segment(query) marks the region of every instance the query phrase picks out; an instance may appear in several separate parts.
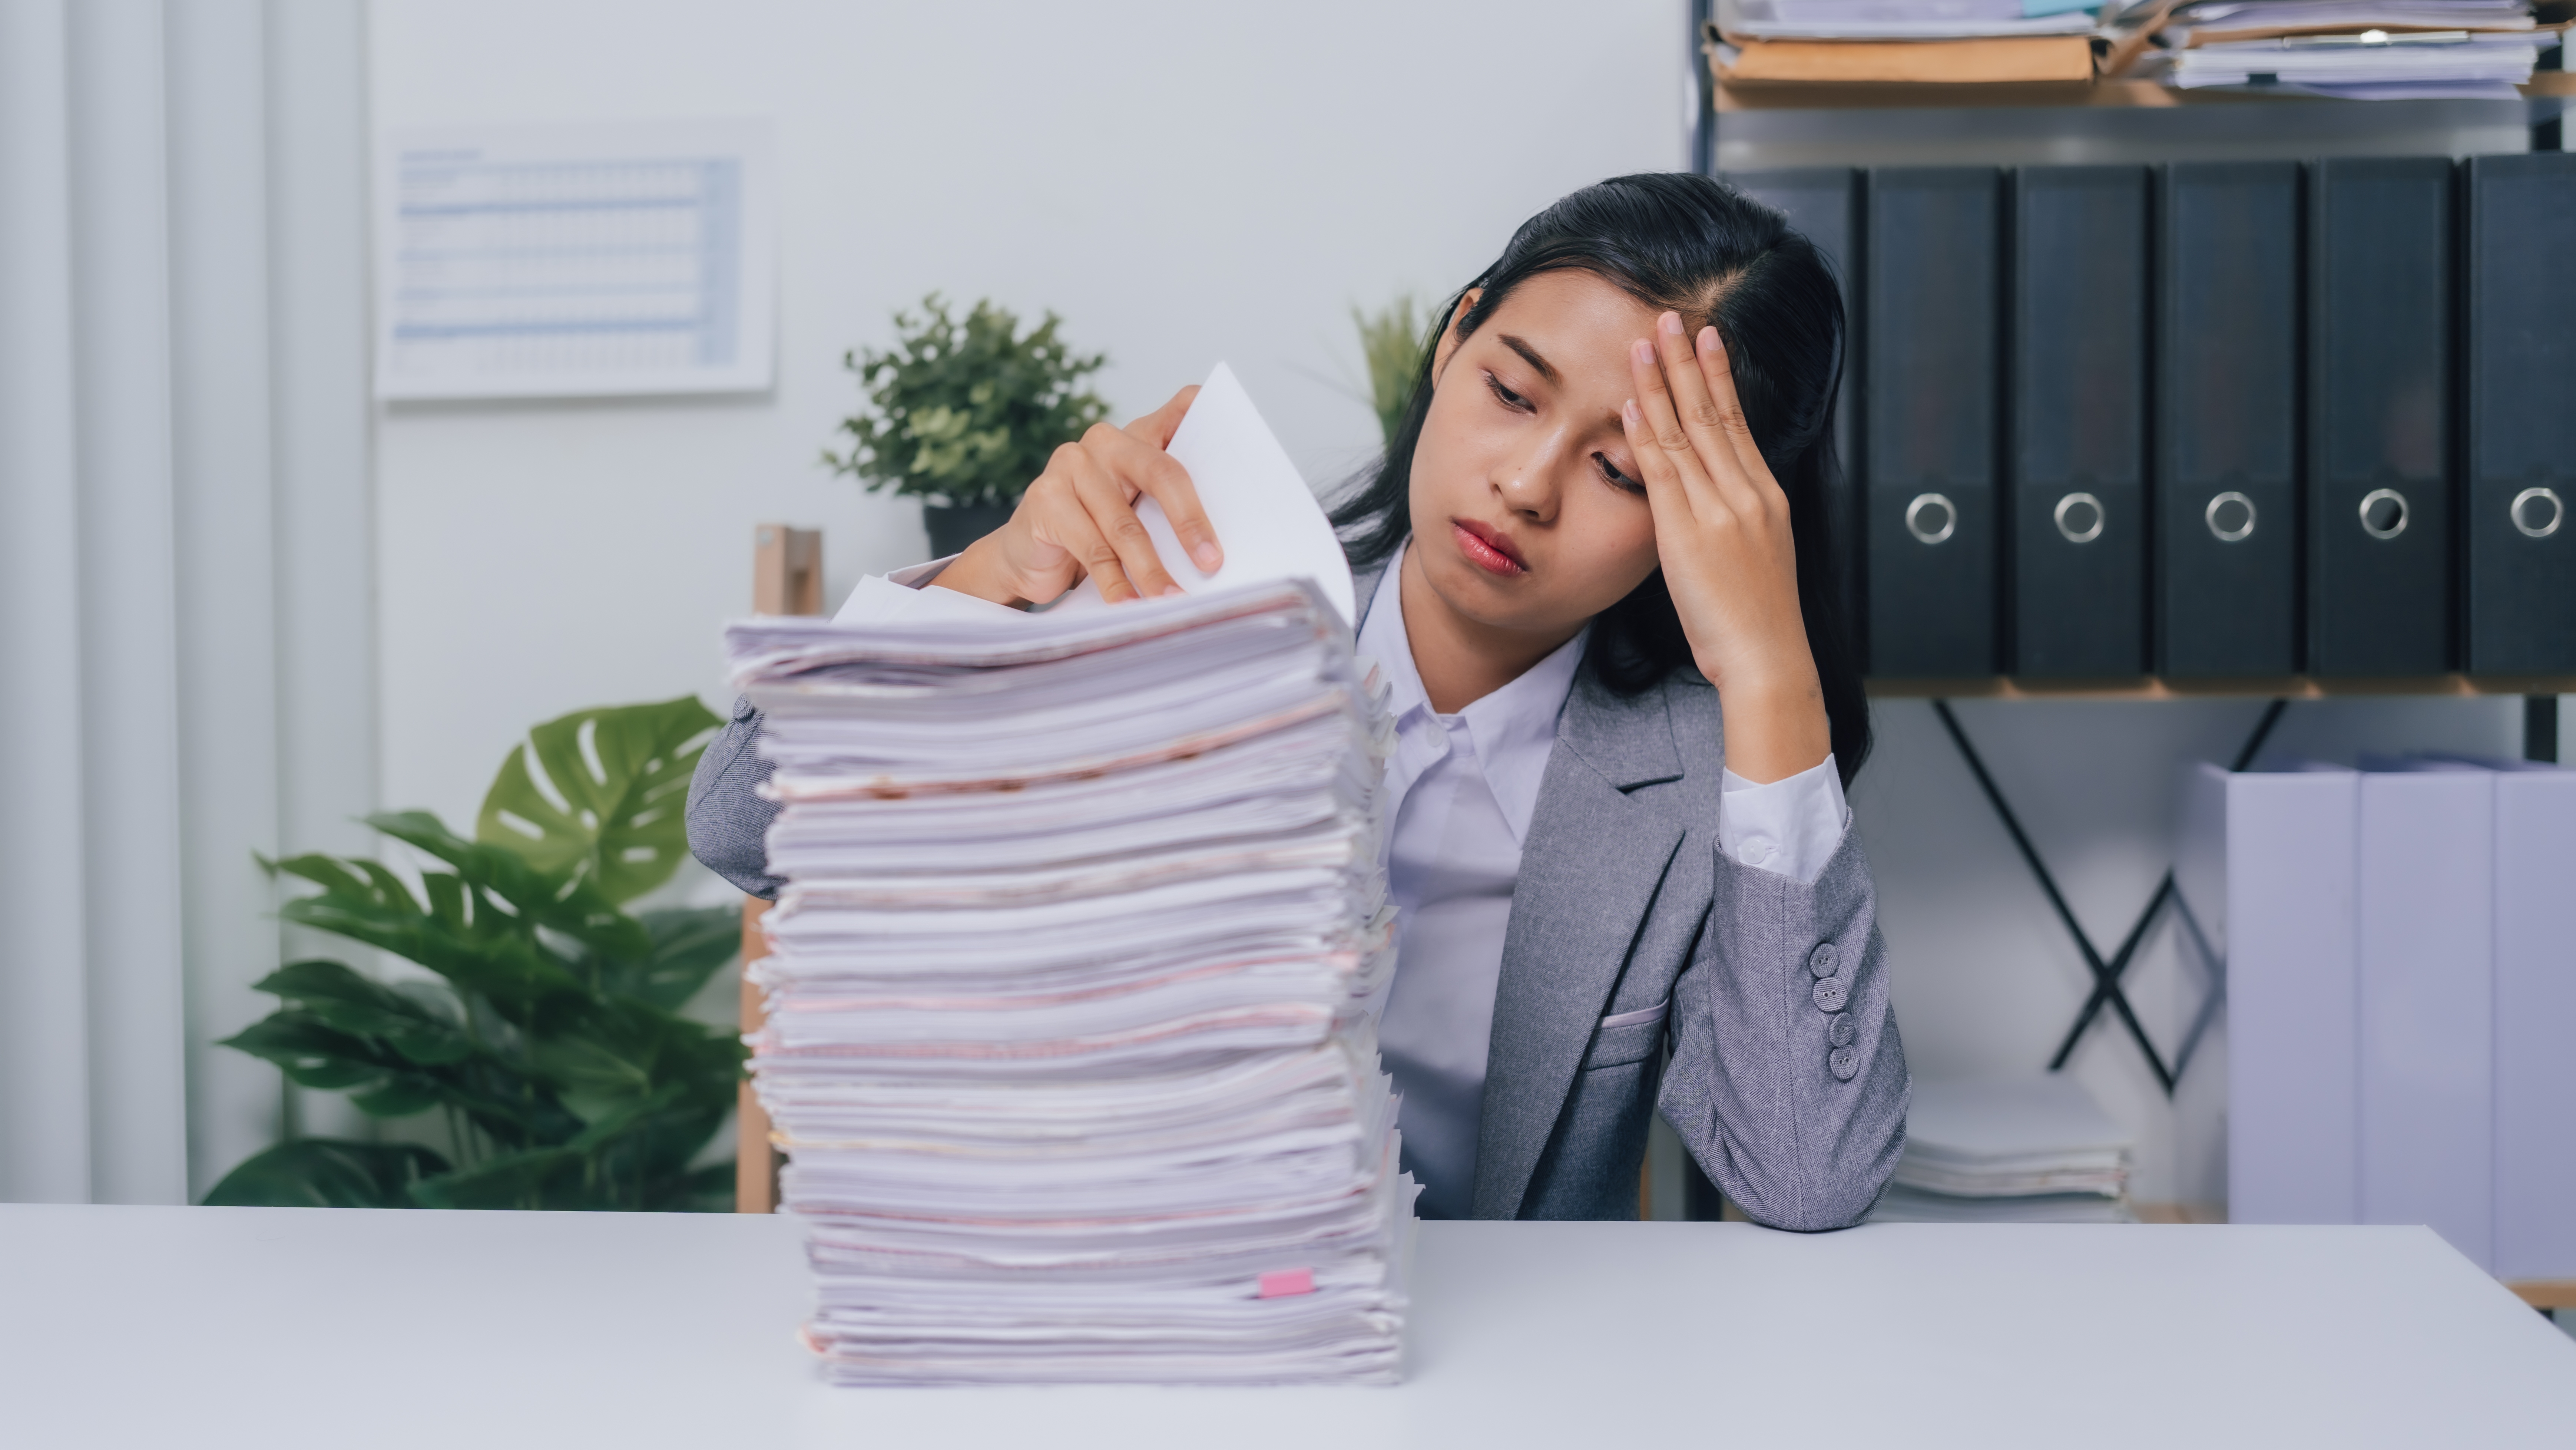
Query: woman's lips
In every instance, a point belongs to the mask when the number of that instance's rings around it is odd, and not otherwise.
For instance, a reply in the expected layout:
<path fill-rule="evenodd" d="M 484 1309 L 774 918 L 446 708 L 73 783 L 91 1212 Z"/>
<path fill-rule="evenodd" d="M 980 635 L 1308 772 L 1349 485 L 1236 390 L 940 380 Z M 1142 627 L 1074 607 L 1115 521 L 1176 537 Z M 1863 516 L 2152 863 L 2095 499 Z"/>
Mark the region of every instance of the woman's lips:
<path fill-rule="evenodd" d="M 1526 564 L 1508 538 L 1487 526 L 1473 521 L 1452 519 L 1453 531 L 1461 551 L 1468 559 L 1490 573 L 1507 577 L 1528 573 Z"/>

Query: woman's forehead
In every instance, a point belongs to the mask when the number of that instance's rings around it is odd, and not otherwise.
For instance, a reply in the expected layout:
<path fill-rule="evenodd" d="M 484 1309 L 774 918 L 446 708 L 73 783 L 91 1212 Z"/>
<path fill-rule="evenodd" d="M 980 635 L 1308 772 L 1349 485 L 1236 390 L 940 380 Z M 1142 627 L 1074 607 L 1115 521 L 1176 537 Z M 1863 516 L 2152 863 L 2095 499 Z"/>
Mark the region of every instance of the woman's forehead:
<path fill-rule="evenodd" d="M 1507 339 L 1518 340 L 1545 359 L 1565 387 L 1592 380 L 1624 392 L 1628 385 L 1628 348 L 1635 339 L 1651 337 L 1658 313 L 1616 285 L 1591 272 L 1550 271 L 1528 278 L 1507 294 L 1479 326 L 1477 336 L 1509 346 Z"/>
<path fill-rule="evenodd" d="M 1618 333 L 1623 338 L 1646 335 L 1658 313 L 1623 288 L 1593 272 L 1565 269 L 1539 273 L 1520 282 L 1495 308 L 1486 325 L 1511 317 L 1530 327 L 1543 322 L 1566 330 L 1594 328 Z"/>

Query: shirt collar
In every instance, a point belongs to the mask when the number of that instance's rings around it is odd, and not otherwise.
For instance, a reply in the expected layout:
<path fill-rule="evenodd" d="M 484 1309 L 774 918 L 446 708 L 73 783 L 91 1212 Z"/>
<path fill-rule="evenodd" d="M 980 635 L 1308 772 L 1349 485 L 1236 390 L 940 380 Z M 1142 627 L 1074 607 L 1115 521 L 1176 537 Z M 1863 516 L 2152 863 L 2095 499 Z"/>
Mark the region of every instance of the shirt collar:
<path fill-rule="evenodd" d="M 1588 626 L 1512 681 L 1466 706 L 1454 719 L 1464 723 L 1486 783 L 1517 839 L 1526 840 L 1561 713 L 1588 639 Z M 1400 735 L 1425 729 L 1445 735 L 1447 722 L 1433 712 L 1415 665 L 1401 606 L 1401 571 L 1407 546 L 1400 546 L 1375 594 L 1357 640 L 1358 651 L 1376 659 L 1390 686 L 1388 705 Z"/>

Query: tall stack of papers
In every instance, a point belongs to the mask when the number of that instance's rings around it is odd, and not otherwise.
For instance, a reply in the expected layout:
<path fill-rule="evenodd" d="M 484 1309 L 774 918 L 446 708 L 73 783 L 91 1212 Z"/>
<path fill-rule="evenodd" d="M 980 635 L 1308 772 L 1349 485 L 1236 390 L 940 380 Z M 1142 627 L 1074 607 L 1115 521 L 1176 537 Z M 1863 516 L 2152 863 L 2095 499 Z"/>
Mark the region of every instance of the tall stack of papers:
<path fill-rule="evenodd" d="M 1915 1080 L 1905 1148 L 1889 1187 L 1869 1217 L 1875 1222 L 2134 1222 L 2125 1197 L 2132 1137 L 2108 1117 L 2078 1083 L 2060 1073 L 2022 1078 L 1961 1081 Z"/>
<path fill-rule="evenodd" d="M 755 1082 L 785 1151 L 784 1202 L 805 1220 L 821 1300 L 807 1337 L 839 1382 L 1382 1382 L 1396 1375 L 1414 1184 L 1399 1171 L 1392 1099 L 1365 1008 L 1393 968 L 1375 802 L 1389 735 L 1378 684 L 1361 676 L 1347 630 L 1317 587 L 1301 581 L 1214 591 L 1090 612 L 853 628 L 785 618 L 737 624 L 726 635 L 737 684 L 766 712 L 762 749 L 776 763 L 770 869 L 788 882 L 766 920 L 776 951 L 753 966 L 770 1014 L 753 1041 Z"/>
<path fill-rule="evenodd" d="M 2529 81 L 2542 46 L 2557 42 L 2556 32 L 2540 32 L 2523 0 L 2219 0 L 2178 8 L 2163 33 L 2169 83 L 2183 89 L 2242 86 L 2279 87 L 2350 99 L 2466 98 L 2516 99 L 2515 86 Z"/>
<path fill-rule="evenodd" d="M 2093 7 L 2082 0 L 1739 0 L 1711 46 L 1721 82 L 1936 83 L 2087 82 L 2093 77 Z"/>

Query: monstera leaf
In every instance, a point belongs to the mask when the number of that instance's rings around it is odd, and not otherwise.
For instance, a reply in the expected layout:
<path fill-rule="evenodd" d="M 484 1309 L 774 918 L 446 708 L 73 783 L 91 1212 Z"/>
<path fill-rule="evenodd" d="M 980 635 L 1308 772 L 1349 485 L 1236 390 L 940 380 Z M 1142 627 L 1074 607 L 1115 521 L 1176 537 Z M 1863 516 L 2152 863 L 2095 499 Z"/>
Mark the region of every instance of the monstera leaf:
<path fill-rule="evenodd" d="M 745 1049 L 733 1032 L 685 1018 L 678 1010 L 737 954 L 740 913 L 727 906 L 629 913 L 623 904 L 670 878 L 683 853 L 685 788 L 714 716 L 688 698 L 656 704 L 581 712 L 537 727 L 513 753 L 486 799 L 475 840 L 465 840 L 428 812 L 381 812 L 367 823 L 419 854 L 406 872 L 372 859 L 306 854 L 262 863 L 277 877 L 311 887 L 280 904 L 282 919 L 376 948 L 426 970 L 379 978 L 325 958 L 289 962 L 256 985 L 281 1005 L 221 1044 L 274 1063 L 298 1086 L 340 1094 L 374 1119 L 441 1119 L 440 1150 L 399 1142 L 297 1139 L 255 1155 L 218 1183 L 208 1202 L 370 1207 L 677 1210 L 723 1207 L 730 1166 L 691 1166 L 733 1108 Z"/>
<path fill-rule="evenodd" d="M 574 867 L 585 882 L 612 903 L 628 902 L 669 880 L 687 853 L 684 813 L 686 791 L 708 733 L 722 722 L 692 696 L 664 702 L 579 711 L 536 726 L 526 743 L 513 749 L 483 801 L 476 828 L 476 841 L 513 850 L 545 873 Z"/>

